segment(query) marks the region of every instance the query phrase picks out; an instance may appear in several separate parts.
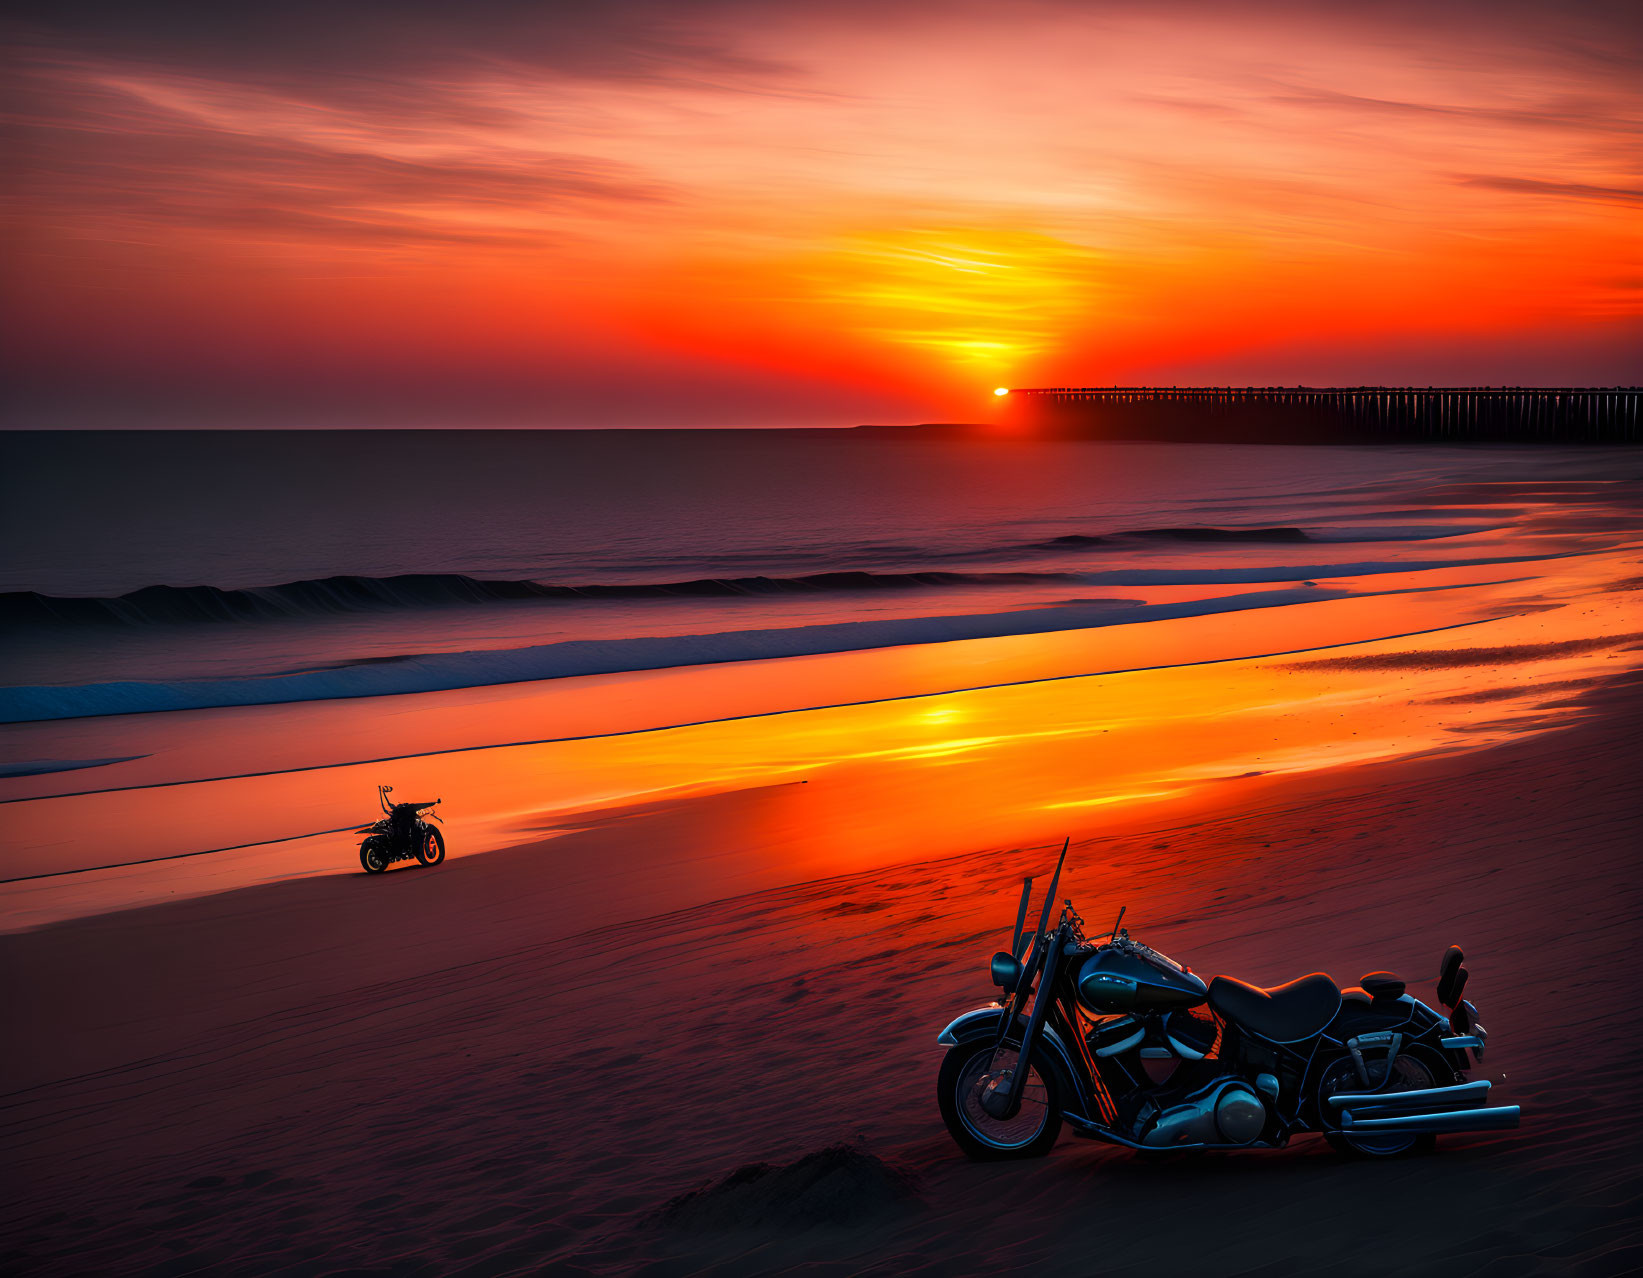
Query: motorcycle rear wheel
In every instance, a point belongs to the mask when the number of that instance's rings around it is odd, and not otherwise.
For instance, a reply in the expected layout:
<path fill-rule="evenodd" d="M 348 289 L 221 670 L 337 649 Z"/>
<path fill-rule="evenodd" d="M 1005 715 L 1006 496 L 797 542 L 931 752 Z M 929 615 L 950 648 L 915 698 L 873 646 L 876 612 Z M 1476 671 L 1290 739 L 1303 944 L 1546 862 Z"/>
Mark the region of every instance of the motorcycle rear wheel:
<path fill-rule="evenodd" d="M 416 853 L 418 861 L 425 866 L 434 866 L 440 864 L 445 856 L 444 840 L 439 830 L 429 827 L 423 836 Z"/>
<path fill-rule="evenodd" d="M 386 848 L 379 839 L 368 839 L 361 845 L 360 858 L 362 866 L 367 874 L 380 874 L 386 871 L 389 864 Z"/>
<path fill-rule="evenodd" d="M 1387 1158 L 1427 1154 L 1436 1149 L 1437 1137 L 1434 1133 L 1404 1133 L 1352 1134 L 1347 1131 L 1325 1129 L 1325 1140 L 1339 1152 L 1358 1157 Z M 1388 1091 L 1393 1092 L 1451 1085 L 1456 1081 L 1453 1070 L 1423 1047 L 1412 1047 L 1401 1053 L 1394 1064 L 1398 1077 Z M 1332 1092 L 1361 1090 L 1361 1084 L 1351 1059 L 1344 1057 L 1326 1068 L 1320 1079 L 1318 1094 L 1320 1112 L 1327 1112 L 1323 1099 Z M 1379 1079 L 1373 1081 L 1378 1090 Z"/>
<path fill-rule="evenodd" d="M 1030 1065 L 1018 1114 L 1004 1121 L 989 1115 L 980 1105 L 981 1092 L 989 1075 L 1015 1068 L 1019 1060 L 1019 1043 L 1007 1043 L 998 1049 L 995 1061 L 991 1037 L 951 1048 L 943 1060 L 938 1078 L 938 1102 L 946 1125 L 955 1142 L 972 1160 L 991 1161 L 1043 1157 L 1054 1146 L 1062 1125 L 1061 1081 L 1055 1069 L 1042 1069 L 1036 1059 Z"/>

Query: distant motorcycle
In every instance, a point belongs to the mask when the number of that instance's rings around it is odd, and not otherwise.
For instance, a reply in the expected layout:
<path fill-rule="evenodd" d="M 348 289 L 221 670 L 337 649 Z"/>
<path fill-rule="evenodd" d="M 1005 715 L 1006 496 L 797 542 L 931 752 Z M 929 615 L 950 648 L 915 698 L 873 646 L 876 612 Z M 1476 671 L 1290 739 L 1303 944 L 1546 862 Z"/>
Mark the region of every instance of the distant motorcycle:
<path fill-rule="evenodd" d="M 1446 1020 L 1405 992 L 1405 983 L 1388 972 L 1371 973 L 1344 991 L 1322 972 L 1267 990 L 1222 975 L 1206 982 L 1122 930 L 1122 908 L 1108 938 L 1090 942 L 1069 900 L 1053 930 L 1048 925 L 1066 851 L 1064 846 L 1035 933 L 1024 931 L 1033 879 L 1023 883 L 1012 950 L 991 959 L 991 980 L 1004 991 L 999 1002 L 957 1018 L 937 1038 L 948 1050 L 939 1071 L 937 1102 L 959 1148 L 982 1160 L 1034 1157 L 1048 1153 L 1064 1122 L 1080 1135 L 1143 1152 L 1282 1147 L 1297 1132 L 1321 1132 L 1337 1150 L 1384 1158 L 1432 1148 L 1439 1134 L 1515 1128 L 1520 1120 L 1518 1106 L 1488 1107 L 1489 1081 L 1467 1081 L 1468 1051 L 1481 1062 L 1487 1035 L 1463 993 L 1468 976 L 1459 947 L 1449 947 L 1440 965 L 1437 998 L 1451 1012 Z"/>
<path fill-rule="evenodd" d="M 360 845 L 360 861 L 367 874 L 381 874 L 397 861 L 415 859 L 425 866 L 438 865 L 445 857 L 445 846 L 442 832 L 423 818 L 424 813 L 434 821 L 441 821 L 433 809 L 441 800 L 424 803 L 389 803 L 388 796 L 393 787 L 378 785 L 379 802 L 385 815 L 381 820 L 360 827 L 355 831 L 367 835 Z"/>

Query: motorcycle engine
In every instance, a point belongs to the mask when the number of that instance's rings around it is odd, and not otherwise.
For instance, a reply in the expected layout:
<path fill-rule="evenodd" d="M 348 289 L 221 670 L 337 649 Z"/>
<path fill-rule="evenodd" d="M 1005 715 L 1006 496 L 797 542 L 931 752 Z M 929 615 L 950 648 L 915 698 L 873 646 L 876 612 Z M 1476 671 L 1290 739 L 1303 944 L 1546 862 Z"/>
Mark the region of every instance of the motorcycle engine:
<path fill-rule="evenodd" d="M 1266 1125 L 1266 1108 L 1261 1098 L 1251 1086 L 1238 1078 L 1222 1077 L 1174 1103 L 1162 1103 L 1162 1098 L 1149 1099 L 1136 1113 L 1131 1132 L 1131 1137 L 1150 1149 L 1199 1144 L 1247 1144 L 1257 1139 Z"/>

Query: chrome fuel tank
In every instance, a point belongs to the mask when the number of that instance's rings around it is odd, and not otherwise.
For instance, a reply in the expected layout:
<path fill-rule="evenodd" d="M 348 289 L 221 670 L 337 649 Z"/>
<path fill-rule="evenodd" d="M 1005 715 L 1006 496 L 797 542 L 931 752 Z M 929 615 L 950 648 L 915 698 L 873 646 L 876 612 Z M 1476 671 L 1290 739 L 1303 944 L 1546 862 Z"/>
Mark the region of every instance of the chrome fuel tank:
<path fill-rule="evenodd" d="M 1102 1014 L 1188 1007 L 1204 1002 L 1208 992 L 1205 983 L 1182 966 L 1142 944 L 1122 939 L 1099 947 L 1083 959 L 1077 973 L 1077 992 L 1080 1002 L 1093 1013 Z"/>

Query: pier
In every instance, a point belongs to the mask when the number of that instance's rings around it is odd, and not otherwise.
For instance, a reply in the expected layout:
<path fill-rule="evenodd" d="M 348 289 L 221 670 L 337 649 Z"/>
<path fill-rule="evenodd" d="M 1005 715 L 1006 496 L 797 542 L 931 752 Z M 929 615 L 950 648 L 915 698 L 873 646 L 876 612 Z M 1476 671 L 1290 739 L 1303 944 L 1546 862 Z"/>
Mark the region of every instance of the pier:
<path fill-rule="evenodd" d="M 1096 438 L 1242 442 L 1365 443 L 1397 441 L 1631 444 L 1643 442 L 1639 419 L 1640 388 L 1414 387 L 1313 388 L 1309 387 L 1045 387 L 1008 390 L 1009 410 L 1052 434 Z"/>

